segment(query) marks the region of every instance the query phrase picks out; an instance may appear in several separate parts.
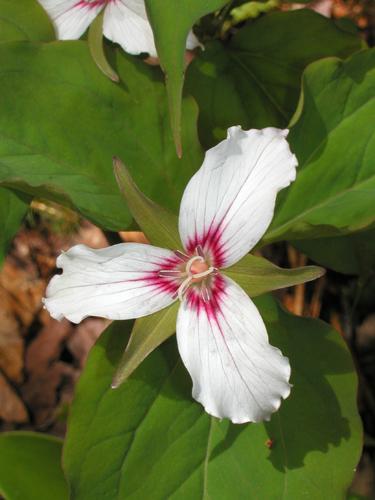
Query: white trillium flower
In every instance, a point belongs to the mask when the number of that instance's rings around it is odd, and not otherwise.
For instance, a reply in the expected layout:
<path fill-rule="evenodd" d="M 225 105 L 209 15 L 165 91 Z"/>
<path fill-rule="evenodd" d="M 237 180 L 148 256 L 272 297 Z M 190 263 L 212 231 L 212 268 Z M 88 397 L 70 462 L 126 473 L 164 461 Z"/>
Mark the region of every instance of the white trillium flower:
<path fill-rule="evenodd" d="M 63 274 L 53 277 L 46 291 L 45 306 L 53 317 L 60 320 L 64 317 L 76 323 L 89 316 L 98 316 L 115 320 L 137 318 L 154 313 L 170 305 L 179 298 L 181 302 L 178 314 L 176 332 L 180 355 L 193 381 L 193 397 L 202 404 L 208 413 L 219 418 L 229 418 L 233 423 L 256 422 L 269 419 L 290 392 L 290 363 L 278 349 L 270 345 L 265 325 L 255 305 L 241 287 L 225 275 L 225 269 L 234 264 L 249 252 L 264 234 L 272 219 L 277 193 L 295 179 L 297 160 L 290 150 L 286 138 L 288 131 L 274 128 L 244 131 L 239 126 L 228 129 L 228 137 L 207 152 L 203 164 L 187 185 L 180 206 L 179 231 L 184 251 L 164 249 L 145 244 L 124 243 L 97 250 L 79 244 L 58 257 L 57 266 L 63 269 Z"/>
<path fill-rule="evenodd" d="M 152 29 L 147 17 L 144 0 L 38 0 L 53 21 L 58 39 L 65 40 L 79 39 L 99 13 L 104 9 L 103 32 L 105 37 L 121 46 L 126 52 L 133 54 L 148 53 L 152 56 L 157 56 Z M 200 45 L 194 34 L 190 32 L 188 36 L 186 45 L 187 49 L 192 49 Z"/>

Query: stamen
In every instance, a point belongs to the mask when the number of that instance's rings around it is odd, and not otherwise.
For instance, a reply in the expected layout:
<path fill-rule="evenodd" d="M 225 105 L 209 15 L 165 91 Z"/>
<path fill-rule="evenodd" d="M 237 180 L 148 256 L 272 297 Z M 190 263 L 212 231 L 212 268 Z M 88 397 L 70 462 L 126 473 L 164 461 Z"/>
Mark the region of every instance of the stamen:
<path fill-rule="evenodd" d="M 197 245 L 196 250 L 197 255 L 203 258 L 205 257 L 203 250 L 201 245 Z"/>
<path fill-rule="evenodd" d="M 169 277 L 176 278 L 180 277 L 181 273 L 181 271 L 177 270 L 161 270 L 158 272 L 158 276 L 161 277 Z"/>
<path fill-rule="evenodd" d="M 180 286 L 178 290 L 178 297 L 181 302 L 183 301 L 183 296 L 186 291 L 190 285 L 191 282 L 193 278 L 194 277 L 190 276 L 184 280 Z"/>
<path fill-rule="evenodd" d="M 180 258 L 182 261 L 187 262 L 189 261 L 189 256 L 179 250 L 177 250 L 174 252 L 176 256 Z"/>
<path fill-rule="evenodd" d="M 210 301 L 211 295 L 208 287 L 207 287 L 205 282 L 202 282 L 201 287 L 201 296 L 204 302 L 207 303 Z"/>

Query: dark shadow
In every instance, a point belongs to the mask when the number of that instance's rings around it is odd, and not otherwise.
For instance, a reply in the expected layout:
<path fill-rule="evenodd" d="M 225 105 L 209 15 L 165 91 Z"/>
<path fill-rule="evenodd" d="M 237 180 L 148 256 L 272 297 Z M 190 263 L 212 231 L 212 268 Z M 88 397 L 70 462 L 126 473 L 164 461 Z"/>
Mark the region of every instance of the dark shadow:
<path fill-rule="evenodd" d="M 224 439 L 221 440 L 213 449 L 210 456 L 210 460 L 212 460 L 218 456 L 222 453 L 230 449 L 234 444 L 239 437 L 242 432 L 246 431 L 248 425 L 255 425 L 253 424 L 246 424 L 236 425 L 230 424 L 227 428 Z M 218 422 L 219 423 L 219 419 Z"/>
<path fill-rule="evenodd" d="M 352 397 L 352 404 L 355 405 L 355 387 L 349 386 L 356 383 L 354 378 L 344 377 L 344 374 L 350 374 L 353 370 L 353 365 L 348 351 L 343 345 L 338 333 L 321 321 L 320 328 L 316 328 L 316 320 L 295 317 L 288 314 L 282 313 L 284 317 L 283 324 L 284 333 L 280 336 L 280 324 L 269 327 L 271 343 L 278 346 L 289 359 L 292 367 L 292 388 L 290 397 L 282 403 L 280 411 L 274 414 L 270 422 L 264 424 L 271 443 L 269 459 L 279 471 L 303 467 L 305 456 L 312 451 L 328 452 L 330 446 L 338 447 L 343 440 L 348 440 L 351 434 L 348 420 L 342 415 L 342 405 L 334 389 L 339 388 L 341 397 Z"/>

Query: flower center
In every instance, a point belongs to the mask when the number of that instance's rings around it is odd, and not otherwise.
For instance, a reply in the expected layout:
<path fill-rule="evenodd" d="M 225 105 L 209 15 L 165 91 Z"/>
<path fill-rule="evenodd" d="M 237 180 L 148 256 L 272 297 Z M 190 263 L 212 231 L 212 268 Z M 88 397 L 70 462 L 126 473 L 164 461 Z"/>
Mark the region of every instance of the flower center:
<path fill-rule="evenodd" d="M 178 251 L 176 253 L 185 264 L 185 269 L 175 270 L 163 270 L 159 271 L 159 277 L 166 277 L 175 278 L 182 281 L 177 291 L 178 298 L 182 301 L 185 293 L 191 285 L 198 285 L 200 288 L 200 292 L 202 297 L 205 302 L 209 301 L 210 295 L 209 290 L 206 284 L 206 281 L 209 276 L 217 272 L 216 268 L 207 264 L 201 247 L 197 247 L 194 255 L 190 257 Z"/>
<path fill-rule="evenodd" d="M 192 283 L 198 283 L 205 279 L 205 277 L 212 273 L 215 269 L 213 267 L 209 267 L 202 256 L 194 256 L 186 263 L 185 273 L 188 277 L 192 277 L 191 278 Z"/>
<path fill-rule="evenodd" d="M 205 279 L 206 276 L 211 273 L 210 269 L 210 268 L 207 263 L 203 260 L 195 260 L 190 267 L 190 272 L 193 277 L 192 280 L 193 283 L 198 283 Z M 208 274 L 206 271 L 210 271 Z"/>

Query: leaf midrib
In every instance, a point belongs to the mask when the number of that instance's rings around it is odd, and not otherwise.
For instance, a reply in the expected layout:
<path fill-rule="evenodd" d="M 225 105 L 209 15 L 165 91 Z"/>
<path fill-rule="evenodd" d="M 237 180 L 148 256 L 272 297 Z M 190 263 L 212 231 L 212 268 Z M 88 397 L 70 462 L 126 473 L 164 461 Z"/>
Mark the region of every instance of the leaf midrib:
<path fill-rule="evenodd" d="M 250 78 L 263 93 L 269 101 L 286 122 L 289 120 L 289 116 L 282 108 L 272 96 L 268 91 L 266 87 L 262 84 L 249 67 L 244 64 L 239 57 L 234 54 L 233 51 L 229 51 L 229 56 Z"/>

